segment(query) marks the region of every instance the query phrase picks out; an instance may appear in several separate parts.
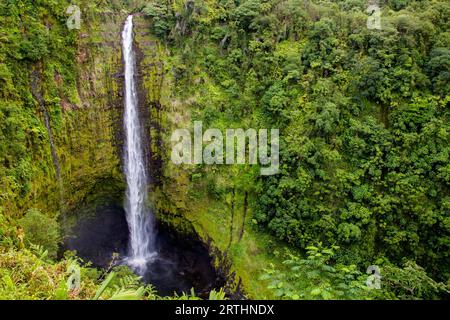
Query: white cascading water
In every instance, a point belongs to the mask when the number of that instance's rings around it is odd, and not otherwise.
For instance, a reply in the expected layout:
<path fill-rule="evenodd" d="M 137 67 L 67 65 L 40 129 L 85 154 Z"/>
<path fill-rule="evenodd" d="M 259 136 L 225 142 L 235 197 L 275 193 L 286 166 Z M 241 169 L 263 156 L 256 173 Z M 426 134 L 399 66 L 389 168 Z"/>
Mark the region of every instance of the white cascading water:
<path fill-rule="evenodd" d="M 122 34 L 124 63 L 125 65 L 125 101 L 124 122 L 126 138 L 124 152 L 124 163 L 127 186 L 125 208 L 130 234 L 130 251 L 126 261 L 137 273 L 142 275 L 146 272 L 147 266 L 155 257 L 156 253 L 154 249 L 154 237 L 153 216 L 147 206 L 147 195 L 148 191 L 147 182 L 147 175 L 142 144 L 142 139 L 138 111 L 138 103 L 135 79 L 135 56 L 133 48 L 133 17 L 131 14 L 127 19 Z"/>

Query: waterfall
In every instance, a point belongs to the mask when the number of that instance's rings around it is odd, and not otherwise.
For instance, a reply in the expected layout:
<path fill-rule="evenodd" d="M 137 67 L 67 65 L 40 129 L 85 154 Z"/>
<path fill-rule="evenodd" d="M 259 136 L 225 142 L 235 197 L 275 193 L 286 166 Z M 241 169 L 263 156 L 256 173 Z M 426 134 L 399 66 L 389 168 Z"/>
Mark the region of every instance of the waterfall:
<path fill-rule="evenodd" d="M 138 110 L 138 100 L 135 79 L 135 69 L 136 67 L 135 56 L 133 49 L 133 17 L 131 14 L 127 19 L 122 33 L 123 49 L 123 53 L 125 68 L 125 100 L 124 123 L 126 139 L 124 149 L 124 168 L 127 185 L 125 205 L 126 216 L 130 232 L 130 251 L 126 261 L 137 273 L 143 275 L 146 271 L 147 265 L 155 258 L 156 254 L 154 250 L 154 235 L 153 216 L 147 206 L 147 197 L 148 191 L 146 166 L 145 164 Z"/>

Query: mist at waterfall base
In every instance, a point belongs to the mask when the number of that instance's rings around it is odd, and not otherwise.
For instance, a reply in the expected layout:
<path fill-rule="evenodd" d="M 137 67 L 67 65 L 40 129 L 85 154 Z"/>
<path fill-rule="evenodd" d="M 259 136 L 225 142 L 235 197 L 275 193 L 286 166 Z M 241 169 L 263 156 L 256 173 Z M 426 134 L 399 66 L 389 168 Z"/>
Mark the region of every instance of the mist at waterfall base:
<path fill-rule="evenodd" d="M 200 240 L 193 236 L 180 235 L 174 230 L 155 221 L 155 229 L 157 233 L 155 237 L 154 250 L 159 253 L 149 264 L 146 271 L 143 275 L 143 281 L 154 285 L 159 295 L 172 295 L 175 291 L 179 294 L 190 291 L 193 286 L 197 295 L 207 295 L 210 290 L 224 285 L 225 279 L 213 268 L 212 263 L 208 250 Z M 66 237 L 62 251 L 69 250 L 76 250 L 78 256 L 86 262 L 91 262 L 93 267 L 105 269 L 109 268 L 114 253 L 119 253 L 119 261 L 128 255 L 130 236 L 125 212 L 119 201 L 111 201 L 98 206 L 88 214 L 82 210 L 71 213 L 71 216 L 80 216 L 77 222 Z"/>

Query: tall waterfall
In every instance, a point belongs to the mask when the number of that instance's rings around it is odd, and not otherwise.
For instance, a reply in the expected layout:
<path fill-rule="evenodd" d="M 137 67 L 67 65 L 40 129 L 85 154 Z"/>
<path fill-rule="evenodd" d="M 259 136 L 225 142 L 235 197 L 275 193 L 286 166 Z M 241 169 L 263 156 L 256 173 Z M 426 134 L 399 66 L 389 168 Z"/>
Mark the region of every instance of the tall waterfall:
<path fill-rule="evenodd" d="M 135 71 L 136 67 L 135 56 L 133 49 L 133 17 L 131 14 L 127 19 L 122 34 L 124 63 L 125 65 L 125 99 L 124 126 L 126 138 L 124 152 L 124 163 L 127 186 L 126 195 L 125 208 L 130 234 L 130 251 L 126 262 L 139 274 L 144 274 L 148 263 L 154 258 L 156 254 L 154 250 L 154 235 L 153 216 L 147 206 L 147 195 L 148 191 L 146 165 L 145 165 L 141 131 L 138 110 L 138 100 L 135 79 Z"/>

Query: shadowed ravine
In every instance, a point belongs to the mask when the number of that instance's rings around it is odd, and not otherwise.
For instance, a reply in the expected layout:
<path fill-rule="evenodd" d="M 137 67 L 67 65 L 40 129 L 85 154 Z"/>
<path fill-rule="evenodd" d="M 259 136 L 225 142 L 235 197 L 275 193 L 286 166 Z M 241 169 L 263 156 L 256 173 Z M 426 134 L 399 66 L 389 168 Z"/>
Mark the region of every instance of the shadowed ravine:
<path fill-rule="evenodd" d="M 188 292 L 193 287 L 198 295 L 206 294 L 213 288 L 217 288 L 224 284 L 224 279 L 217 274 L 211 263 L 211 259 L 205 245 L 197 239 L 179 235 L 175 230 L 156 224 L 157 232 L 155 239 L 155 245 L 158 255 L 152 263 L 148 265 L 147 271 L 143 274 L 143 281 L 153 284 L 160 295 L 168 295 L 174 293 Z M 114 253 L 119 253 L 118 263 L 124 258 L 128 251 L 129 233 L 124 210 L 119 206 L 112 204 L 98 207 L 95 213 L 80 219 L 71 231 L 72 236 L 66 237 L 63 250 L 76 250 L 79 257 L 86 261 L 92 262 L 93 266 L 100 268 L 108 268 L 111 262 Z"/>

